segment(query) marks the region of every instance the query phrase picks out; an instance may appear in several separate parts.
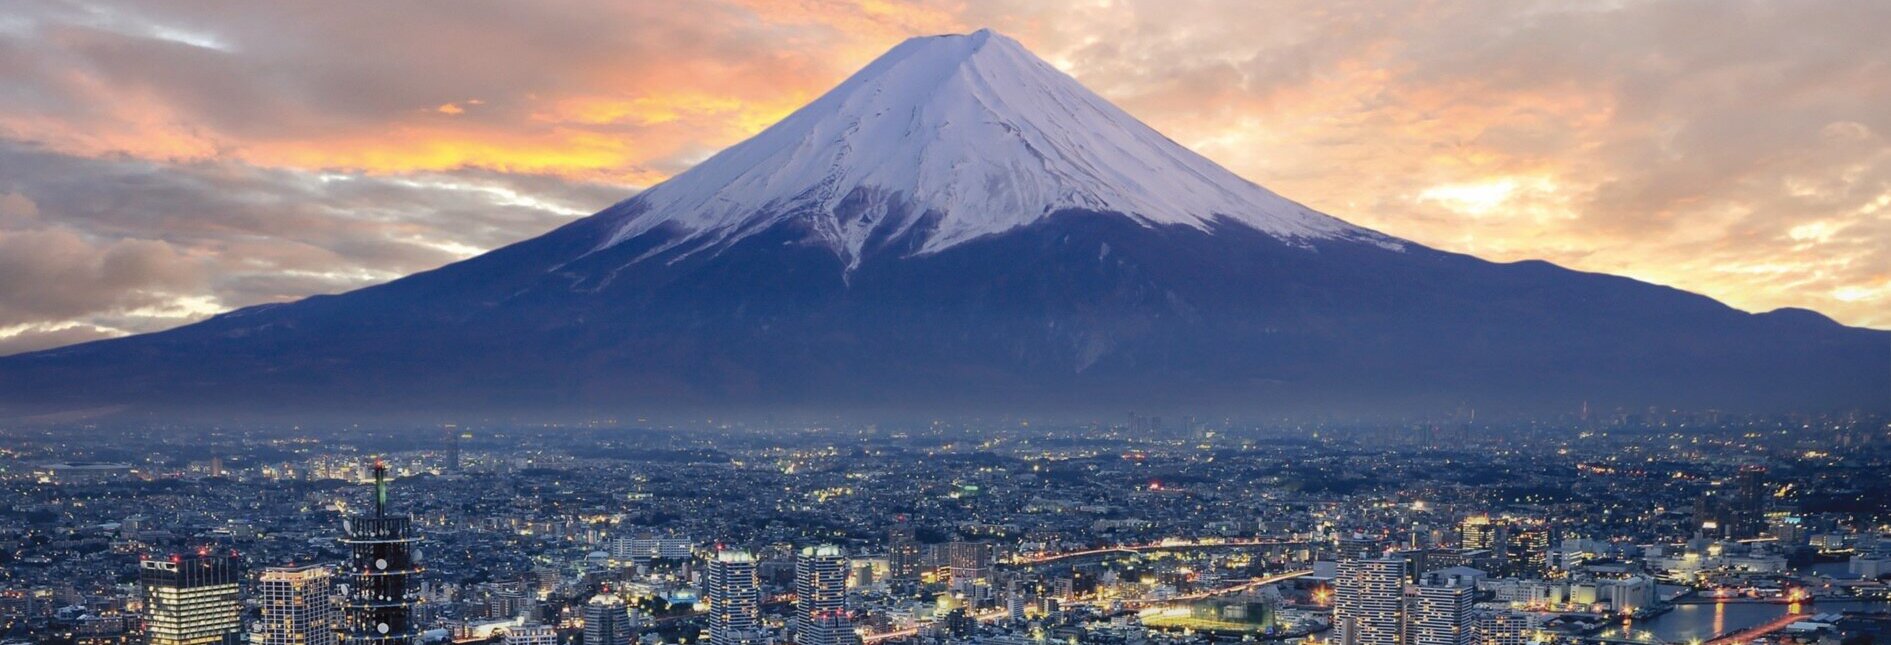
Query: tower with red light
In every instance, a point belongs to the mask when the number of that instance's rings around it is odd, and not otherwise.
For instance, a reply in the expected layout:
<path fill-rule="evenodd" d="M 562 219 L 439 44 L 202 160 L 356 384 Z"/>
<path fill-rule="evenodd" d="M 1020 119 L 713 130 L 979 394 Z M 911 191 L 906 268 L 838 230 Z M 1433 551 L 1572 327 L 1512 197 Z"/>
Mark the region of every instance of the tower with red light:
<path fill-rule="evenodd" d="M 342 645 L 407 645 L 418 642 L 419 628 L 414 621 L 414 611 L 417 600 L 418 575 L 422 570 L 414 545 L 422 539 L 413 533 L 410 516 L 387 514 L 387 475 L 385 463 L 377 461 L 374 467 L 374 501 L 372 513 L 344 519 L 342 543 L 349 546 L 352 555 L 343 572 L 348 584 L 340 631 Z"/>

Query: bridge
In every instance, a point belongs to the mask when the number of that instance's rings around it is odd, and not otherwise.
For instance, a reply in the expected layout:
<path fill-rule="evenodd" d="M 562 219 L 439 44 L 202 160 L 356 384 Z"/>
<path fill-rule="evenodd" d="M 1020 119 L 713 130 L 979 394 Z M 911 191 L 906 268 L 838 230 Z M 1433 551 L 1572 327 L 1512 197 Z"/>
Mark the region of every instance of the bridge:
<path fill-rule="evenodd" d="M 1140 599 L 1123 602 L 1126 607 L 1143 608 L 1158 605 L 1180 602 L 1186 602 L 1237 593 L 1313 574 L 1311 569 L 1304 569 L 1256 578 L 1242 583 L 1180 596 L 1158 599 Z"/>
<path fill-rule="evenodd" d="M 1003 564 L 1014 566 L 1033 566 L 1066 560 L 1109 555 L 1131 555 L 1159 551 L 1299 547 L 1311 546 L 1314 542 L 1303 540 L 1271 539 L 1254 539 L 1250 540 L 1171 540 L 1141 545 L 1122 545 L 1064 552 L 1015 557 Z"/>
<path fill-rule="evenodd" d="M 1806 619 L 1809 615 L 1798 613 L 1790 613 L 1771 622 L 1761 625 L 1732 631 L 1707 641 L 1706 645 L 1731 645 L 1747 643 L 1757 638 L 1773 634 L 1783 630 L 1792 624 Z"/>

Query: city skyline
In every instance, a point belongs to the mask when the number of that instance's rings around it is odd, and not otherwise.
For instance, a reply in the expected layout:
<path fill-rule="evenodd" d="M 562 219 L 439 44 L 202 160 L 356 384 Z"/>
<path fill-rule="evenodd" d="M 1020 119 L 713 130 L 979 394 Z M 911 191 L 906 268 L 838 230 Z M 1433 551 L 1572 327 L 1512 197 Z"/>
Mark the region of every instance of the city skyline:
<path fill-rule="evenodd" d="M 9 430 L 0 469 L 5 504 L 0 536 L 14 537 L 0 581 L 0 634 L 40 643 L 321 643 L 366 623 L 380 640 L 531 645 L 565 642 L 977 645 L 1050 640 L 1110 644 L 1206 645 L 1266 636 L 1296 642 L 1426 645 L 1706 642 L 1721 637 L 1767 644 L 1882 633 L 1891 625 L 1891 495 L 1857 476 L 1891 461 L 1891 424 L 1877 418 L 1657 426 L 1613 420 L 1570 429 L 1467 424 L 1440 438 L 1401 427 L 1253 428 L 1221 421 L 1151 432 L 1124 421 L 1101 427 L 774 428 L 756 433 L 459 425 L 454 433 L 243 428 L 197 437 L 173 430 L 103 431 L 89 435 Z M 65 514 L 40 517 L 32 499 L 61 504 Z M 424 561 L 403 560 L 410 544 L 426 550 Z"/>

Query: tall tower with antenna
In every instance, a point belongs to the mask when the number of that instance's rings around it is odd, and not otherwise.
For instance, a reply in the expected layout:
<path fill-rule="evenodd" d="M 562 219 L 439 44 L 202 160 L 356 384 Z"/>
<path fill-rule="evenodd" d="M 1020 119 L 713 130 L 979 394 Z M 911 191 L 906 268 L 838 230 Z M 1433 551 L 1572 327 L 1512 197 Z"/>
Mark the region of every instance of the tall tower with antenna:
<path fill-rule="evenodd" d="M 413 533 L 410 516 L 387 514 L 388 489 L 386 465 L 377 459 L 374 468 L 374 497 L 372 513 L 353 516 L 343 520 L 344 537 L 340 541 L 350 547 L 351 557 L 344 570 L 348 585 L 340 631 L 342 645 L 410 645 L 417 642 L 420 630 L 413 620 L 418 588 L 418 575 L 422 570 L 414 546 L 421 539 Z"/>

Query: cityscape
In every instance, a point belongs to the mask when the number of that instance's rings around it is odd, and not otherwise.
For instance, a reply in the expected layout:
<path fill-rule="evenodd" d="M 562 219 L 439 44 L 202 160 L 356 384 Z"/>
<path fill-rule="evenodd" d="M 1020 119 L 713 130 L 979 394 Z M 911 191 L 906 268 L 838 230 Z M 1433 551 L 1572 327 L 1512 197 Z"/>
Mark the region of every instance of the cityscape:
<path fill-rule="evenodd" d="M 5 643 L 314 645 L 439 643 L 550 644 L 1332 643 L 1866 643 L 1891 633 L 1891 421 L 1881 417 L 1743 417 L 1648 412 L 1520 425 L 1461 420 L 1388 427 L 1335 424 L 1279 426 L 1139 415 L 1066 427 L 1016 420 L 915 425 L 483 426 L 300 428 L 10 428 L 3 434 L 0 605 Z"/>

